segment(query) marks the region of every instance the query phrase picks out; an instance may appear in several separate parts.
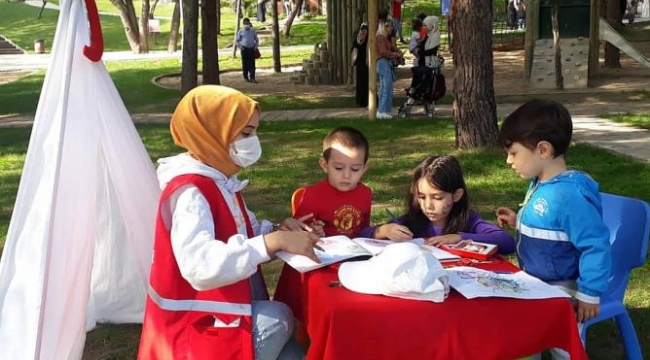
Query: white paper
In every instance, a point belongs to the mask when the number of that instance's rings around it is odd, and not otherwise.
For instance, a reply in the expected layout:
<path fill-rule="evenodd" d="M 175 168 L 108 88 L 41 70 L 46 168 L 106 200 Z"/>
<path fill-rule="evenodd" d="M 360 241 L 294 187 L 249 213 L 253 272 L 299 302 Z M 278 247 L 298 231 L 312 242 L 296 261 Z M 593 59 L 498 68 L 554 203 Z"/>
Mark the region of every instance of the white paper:
<path fill-rule="evenodd" d="M 276 253 L 277 256 L 295 269 L 301 273 L 324 267 L 331 264 L 360 256 L 373 256 L 379 254 L 386 246 L 397 243 L 390 240 L 381 240 L 369 238 L 356 238 L 352 239 L 343 235 L 321 238 L 317 245 L 321 247 L 324 251 L 314 248 L 315 254 L 321 262 L 319 264 L 304 256 L 292 254 L 282 251 Z M 434 246 L 424 245 L 424 238 L 417 238 L 406 242 L 411 242 L 419 246 L 423 251 L 427 251 L 433 254 L 440 262 L 461 260 L 461 257 L 450 253 Z"/>
<path fill-rule="evenodd" d="M 446 269 L 449 275 L 451 288 L 452 287 L 468 299 L 479 297 L 505 297 L 523 299 L 537 299 L 570 297 L 568 294 L 522 271 L 510 274 L 498 273 L 471 267 L 455 267 Z"/>
<path fill-rule="evenodd" d="M 444 250 L 434 246 L 425 245 L 423 237 L 404 242 L 410 242 L 419 246 L 423 250 L 432 253 L 440 262 L 451 261 L 457 261 L 461 259 L 461 257 L 450 253 Z M 356 238 L 352 240 L 375 255 L 379 254 L 385 247 L 391 244 L 395 244 L 396 242 L 389 240 L 381 240 L 366 238 Z"/>
<path fill-rule="evenodd" d="M 301 273 L 323 267 L 341 261 L 360 256 L 372 256 L 373 254 L 356 243 L 346 236 L 341 235 L 322 238 L 317 243 L 324 251 L 314 248 L 315 255 L 320 259 L 320 263 L 315 262 L 305 256 L 293 254 L 282 251 L 276 253 L 277 256 L 295 269 Z"/>

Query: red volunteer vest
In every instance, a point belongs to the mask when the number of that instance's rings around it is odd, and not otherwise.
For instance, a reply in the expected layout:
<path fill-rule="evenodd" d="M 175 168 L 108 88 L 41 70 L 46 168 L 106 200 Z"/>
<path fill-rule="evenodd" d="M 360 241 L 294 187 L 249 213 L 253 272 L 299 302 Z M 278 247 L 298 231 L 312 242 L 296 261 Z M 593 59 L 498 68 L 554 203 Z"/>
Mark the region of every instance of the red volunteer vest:
<path fill-rule="evenodd" d="M 254 360 L 252 331 L 251 291 L 248 278 L 231 285 L 205 291 L 195 290 L 181 275 L 173 253 L 170 238 L 170 231 L 165 227 L 159 207 L 157 219 L 153 261 L 151 268 L 149 293 L 147 297 L 143 326 L 138 355 L 138 360 L 184 360 L 207 359 Z M 229 207 L 219 189 L 212 179 L 197 175 L 183 175 L 175 178 L 167 185 L 161 196 L 160 204 L 165 204 L 169 196 L 179 187 L 189 184 L 194 184 L 207 199 L 214 219 L 217 239 L 227 239 L 237 233 L 237 227 Z M 239 192 L 237 198 L 244 214 L 249 237 L 254 234 Z M 239 326 L 214 328 L 215 317 L 228 324 L 239 319 Z"/>

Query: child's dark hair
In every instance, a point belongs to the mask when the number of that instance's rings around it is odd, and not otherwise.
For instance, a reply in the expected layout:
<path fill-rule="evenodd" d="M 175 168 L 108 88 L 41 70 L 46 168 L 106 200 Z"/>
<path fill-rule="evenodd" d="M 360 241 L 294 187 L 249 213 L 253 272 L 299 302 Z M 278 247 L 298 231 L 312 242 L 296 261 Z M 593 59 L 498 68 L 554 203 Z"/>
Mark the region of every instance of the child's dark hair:
<path fill-rule="evenodd" d="M 531 150 L 535 149 L 540 141 L 548 141 L 553 147 L 553 158 L 565 154 L 571 142 L 572 136 L 572 122 L 571 117 L 566 107 L 559 103 L 551 101 L 536 99 L 532 99 L 522 105 L 506 118 L 500 128 L 498 142 L 507 149 L 515 142 L 519 142 L 525 147 Z"/>
<path fill-rule="evenodd" d="M 348 148 L 360 149 L 364 149 L 364 164 L 367 163 L 369 156 L 369 143 L 365 136 L 358 130 L 354 128 L 346 126 L 341 126 L 331 130 L 325 138 L 323 142 L 323 158 L 328 161 L 330 157 L 332 143 L 337 142 Z"/>
<path fill-rule="evenodd" d="M 424 13 L 420 13 L 415 17 L 417 18 L 421 20 L 421 21 L 425 19 L 428 16 Z"/>
<path fill-rule="evenodd" d="M 385 9 L 380 9 L 378 12 L 378 21 L 387 20 L 389 16 L 389 9 L 387 8 L 383 8 Z"/>
<path fill-rule="evenodd" d="M 412 30 L 415 31 L 420 31 L 421 27 L 422 29 L 423 24 L 422 20 L 418 18 L 416 18 L 412 20 Z"/>
<path fill-rule="evenodd" d="M 251 23 L 250 19 L 246 17 L 247 18 L 243 18 L 242 23 L 245 24 L 251 24 Z"/>
<path fill-rule="evenodd" d="M 461 167 L 458 161 L 455 157 L 448 155 L 443 156 L 433 155 L 425 159 L 415 168 L 409 192 L 407 198 L 407 211 L 405 217 L 405 225 L 414 233 L 416 237 L 422 236 L 430 222 L 422 211 L 418 202 L 418 191 L 417 187 L 419 179 L 426 179 L 430 185 L 444 192 L 453 193 L 459 189 L 463 190 L 462 197 L 454 203 L 448 217 L 443 233 L 448 234 L 457 233 L 466 229 L 470 213 L 467 187 L 465 183 Z"/>

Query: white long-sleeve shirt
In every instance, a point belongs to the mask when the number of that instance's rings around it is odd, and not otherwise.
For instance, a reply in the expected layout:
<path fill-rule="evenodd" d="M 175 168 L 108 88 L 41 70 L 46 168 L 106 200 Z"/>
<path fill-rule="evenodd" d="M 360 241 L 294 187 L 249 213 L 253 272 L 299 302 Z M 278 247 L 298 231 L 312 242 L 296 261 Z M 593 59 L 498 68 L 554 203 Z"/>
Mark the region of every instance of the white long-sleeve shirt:
<path fill-rule="evenodd" d="M 267 221 L 258 222 L 254 214 L 246 209 L 241 209 L 234 194 L 246 186 L 247 181 L 240 181 L 234 176 L 230 178 L 184 153 L 176 156 L 159 160 L 158 176 L 160 184 L 163 189 L 170 180 L 179 175 L 192 174 L 207 176 L 214 180 L 231 210 L 239 233 L 221 241 L 215 241 L 215 233 L 214 222 L 208 202 L 194 185 L 183 186 L 175 191 L 161 208 L 161 215 L 166 226 L 170 229 L 172 249 L 182 276 L 197 290 L 205 290 L 227 285 L 248 278 L 257 272 L 258 265 L 270 260 L 262 234 L 268 233 L 273 225 Z M 255 236 L 248 239 L 243 211 L 247 211 Z"/>

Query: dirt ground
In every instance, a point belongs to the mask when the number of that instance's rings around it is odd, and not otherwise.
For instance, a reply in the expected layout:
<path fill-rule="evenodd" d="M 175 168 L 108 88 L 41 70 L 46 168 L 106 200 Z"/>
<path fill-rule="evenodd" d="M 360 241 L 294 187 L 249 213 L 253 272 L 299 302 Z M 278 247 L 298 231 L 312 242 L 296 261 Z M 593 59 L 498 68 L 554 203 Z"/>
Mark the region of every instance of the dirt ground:
<path fill-rule="evenodd" d="M 599 77 L 591 83 L 589 88 L 565 90 L 533 89 L 524 78 L 524 50 L 514 50 L 512 51 L 494 51 L 494 85 L 497 102 L 519 102 L 525 97 L 537 96 L 556 97 L 563 102 L 600 101 L 625 101 L 627 96 L 626 92 L 650 88 L 650 69 L 643 66 L 625 54 L 621 53 L 622 69 L 599 68 Z M 223 85 L 235 88 L 251 95 L 273 94 L 314 98 L 338 96 L 354 96 L 353 88 L 345 85 L 311 85 L 295 84 L 291 81 L 292 71 L 298 71 L 290 68 L 280 73 L 274 73 L 267 69 L 258 69 L 257 84 L 244 82 L 240 71 L 223 73 L 220 78 Z M 408 65 L 397 70 L 398 79 L 394 87 L 396 95 L 403 95 L 403 89 L 409 86 L 411 75 Z M 447 79 L 448 92 L 453 88 L 453 61 L 450 53 L 442 53 L 446 60 L 443 71 Z M 172 88 L 180 88 L 180 80 L 178 76 L 170 75 L 157 80 L 160 86 Z M 632 43 L 645 56 L 650 58 L 650 41 Z"/>

